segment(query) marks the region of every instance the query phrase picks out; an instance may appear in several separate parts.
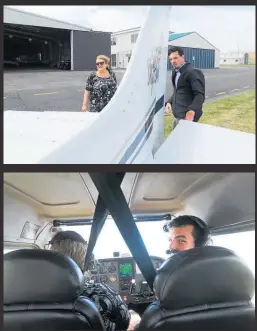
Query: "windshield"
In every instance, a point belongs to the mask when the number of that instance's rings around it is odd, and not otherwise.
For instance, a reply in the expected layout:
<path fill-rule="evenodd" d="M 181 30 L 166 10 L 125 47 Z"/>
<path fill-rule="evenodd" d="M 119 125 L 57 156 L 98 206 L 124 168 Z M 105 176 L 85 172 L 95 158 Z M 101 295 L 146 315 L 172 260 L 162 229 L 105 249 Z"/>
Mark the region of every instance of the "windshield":
<path fill-rule="evenodd" d="M 221 246 L 233 250 L 237 255 L 241 257 L 251 270 L 255 277 L 255 231 L 248 232 L 244 232 L 233 234 L 221 235 L 212 237 L 212 245 Z M 124 255 L 132 255 L 121 235 L 115 223 L 112 219 L 107 219 L 103 228 L 97 240 L 94 252 L 96 259 L 107 258 L 112 257 L 114 252 L 119 252 L 121 256 Z M 165 252 L 168 248 L 169 244 L 167 233 L 163 231 L 163 227 L 166 223 L 166 221 L 157 221 L 155 222 L 140 222 L 136 223 L 139 231 L 143 239 L 149 255 L 159 256 L 165 259 L 168 257 Z M 73 230 L 82 235 L 84 239 L 88 241 L 90 234 L 91 226 L 76 226 L 70 227 L 63 226 L 62 230 Z M 255 305 L 255 295 L 252 301 Z"/>
<path fill-rule="evenodd" d="M 225 247 L 232 250 L 243 259 L 255 275 L 255 231 L 251 231 L 249 232 L 244 232 L 233 234 L 214 236 L 212 238 L 213 245 Z M 107 219 L 105 224 L 98 238 L 94 251 L 95 256 L 97 259 L 113 257 L 113 252 L 120 252 L 120 254 L 131 254 L 118 229 L 115 223 L 112 219 Z M 165 251 L 167 250 L 169 245 L 167 233 L 163 231 L 163 227 L 166 223 L 166 221 L 157 221 L 155 222 L 138 222 L 136 224 L 143 239 L 149 254 L 165 258 L 167 258 Z M 91 226 L 76 226 L 70 227 L 63 226 L 62 230 L 73 230 L 81 234 L 84 239 L 88 241 L 90 234 Z"/>
<path fill-rule="evenodd" d="M 121 255 L 126 255 L 128 254 L 132 256 L 114 221 L 111 219 L 107 219 L 105 224 L 98 238 L 94 251 L 95 256 L 97 259 L 106 258 L 112 257 L 114 252 L 120 252 Z M 166 258 L 165 250 L 167 249 L 168 245 L 168 238 L 167 233 L 164 232 L 162 228 L 166 223 L 166 221 L 161 222 L 157 221 L 155 222 L 140 222 L 136 223 L 137 226 L 146 246 L 149 255 L 153 255 L 161 257 Z M 62 229 L 65 230 L 72 230 L 77 232 L 82 235 L 84 239 L 88 241 L 90 234 L 91 226 L 63 226 Z"/>

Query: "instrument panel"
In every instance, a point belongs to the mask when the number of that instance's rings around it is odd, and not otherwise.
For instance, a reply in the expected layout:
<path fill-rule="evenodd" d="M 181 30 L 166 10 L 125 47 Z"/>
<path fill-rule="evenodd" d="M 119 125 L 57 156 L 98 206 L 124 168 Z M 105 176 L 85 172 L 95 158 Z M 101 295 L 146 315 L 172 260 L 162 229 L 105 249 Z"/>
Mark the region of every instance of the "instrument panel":
<path fill-rule="evenodd" d="M 134 259 L 131 257 L 112 257 L 114 258 L 100 259 L 98 260 L 98 264 L 94 270 L 90 270 L 91 272 L 91 281 L 103 283 L 111 287 L 121 295 L 125 301 L 129 301 L 138 302 L 137 293 L 135 292 L 139 292 L 139 285 L 145 282 L 144 278 Z M 164 261 L 161 257 L 150 256 L 155 270 L 161 266 Z M 134 287 L 131 279 L 135 279 L 137 283 Z M 144 286 L 149 286 L 144 284 Z"/>

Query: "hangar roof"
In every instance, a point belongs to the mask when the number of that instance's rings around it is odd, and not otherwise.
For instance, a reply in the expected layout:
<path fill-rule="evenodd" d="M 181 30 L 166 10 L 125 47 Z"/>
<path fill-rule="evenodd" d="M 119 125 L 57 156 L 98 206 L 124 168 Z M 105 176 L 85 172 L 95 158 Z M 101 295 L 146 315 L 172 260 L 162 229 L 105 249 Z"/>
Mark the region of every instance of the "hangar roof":
<path fill-rule="evenodd" d="M 70 30 L 89 31 L 93 30 L 92 29 L 92 28 L 80 26 L 81 25 L 76 25 L 71 23 L 65 22 L 44 16 L 24 11 L 9 7 L 10 6 L 4 6 L 4 23 L 9 24 L 25 25 L 34 26 L 48 27 L 53 28 Z"/>
<path fill-rule="evenodd" d="M 187 32 L 185 33 L 171 33 L 169 36 L 169 41 L 173 41 L 173 40 L 181 38 L 192 33 L 193 32 Z"/>
<path fill-rule="evenodd" d="M 173 32 L 169 34 L 169 38 L 168 41 L 171 42 L 175 40 L 180 39 L 189 35 L 192 35 L 193 34 L 197 36 L 203 40 L 215 49 L 215 50 L 219 51 L 219 49 L 217 48 L 207 40 L 198 33 L 194 31 L 192 32 L 176 33 Z M 189 45 L 188 47 L 190 47 Z M 198 48 L 197 46 L 196 48 Z"/>

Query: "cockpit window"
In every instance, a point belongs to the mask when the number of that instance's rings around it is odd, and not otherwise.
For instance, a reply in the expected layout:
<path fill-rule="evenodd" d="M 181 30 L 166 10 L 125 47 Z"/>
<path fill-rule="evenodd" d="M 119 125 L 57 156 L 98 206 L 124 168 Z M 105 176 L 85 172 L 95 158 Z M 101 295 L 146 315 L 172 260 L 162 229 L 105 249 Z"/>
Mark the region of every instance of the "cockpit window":
<path fill-rule="evenodd" d="M 232 250 L 243 259 L 255 276 L 255 231 L 244 232 L 233 234 L 214 236 L 212 238 L 212 245 L 225 247 Z M 97 259 L 109 258 L 112 257 L 114 252 L 119 252 L 121 256 L 132 256 L 115 223 L 112 219 L 107 219 L 107 220 L 99 236 L 94 250 L 94 254 Z M 165 259 L 168 257 L 165 253 L 169 246 L 169 238 L 167 233 L 163 231 L 163 227 L 166 223 L 166 221 L 162 222 L 158 221 L 156 222 L 140 222 L 136 223 L 148 251 L 149 255 L 161 257 Z M 65 230 L 72 230 L 77 232 L 84 237 L 84 239 L 88 241 L 90 234 L 91 226 L 76 226 L 70 227 L 61 227 Z M 252 301 L 255 302 L 255 296 Z"/>
<path fill-rule="evenodd" d="M 131 255 L 131 254 L 115 223 L 112 219 L 107 219 L 99 236 L 96 245 L 94 249 L 94 254 L 97 259 L 107 258 L 112 257 L 114 252 L 120 252 L 121 255 Z M 140 222 L 136 223 L 137 226 L 146 246 L 149 255 L 152 255 L 164 258 L 168 257 L 165 253 L 169 245 L 167 233 L 163 232 L 163 227 L 166 223 L 166 221 L 161 222 L 157 221 L 155 222 Z M 68 226 L 62 227 L 63 230 L 72 230 L 77 232 L 82 235 L 84 239 L 88 241 L 90 234 L 91 226 Z"/>
<path fill-rule="evenodd" d="M 213 237 L 213 245 L 217 246 L 221 246 L 232 250 L 239 256 L 240 256 L 252 271 L 255 276 L 255 231 L 250 231 L 248 232 L 243 232 L 239 233 L 231 234 L 216 236 Z"/>
<path fill-rule="evenodd" d="M 9 252 L 13 251 L 13 249 L 4 249 L 4 254 L 8 253 Z"/>
<path fill-rule="evenodd" d="M 244 232 L 233 234 L 221 235 L 212 237 L 212 245 L 215 245 L 225 247 L 234 251 L 242 258 L 255 274 L 255 231 Z M 119 231 L 115 223 L 112 219 L 107 219 L 107 220 L 98 238 L 94 251 L 95 256 L 99 259 L 112 257 L 114 252 L 119 252 L 125 254 L 131 254 Z M 165 252 L 169 246 L 169 237 L 167 233 L 163 231 L 163 226 L 166 222 L 155 221 L 157 222 L 140 222 L 136 223 L 148 251 L 149 255 L 153 255 L 165 258 L 167 257 Z M 88 241 L 90 234 L 91 226 L 63 226 L 62 230 L 72 230 L 78 232 L 84 239 Z"/>

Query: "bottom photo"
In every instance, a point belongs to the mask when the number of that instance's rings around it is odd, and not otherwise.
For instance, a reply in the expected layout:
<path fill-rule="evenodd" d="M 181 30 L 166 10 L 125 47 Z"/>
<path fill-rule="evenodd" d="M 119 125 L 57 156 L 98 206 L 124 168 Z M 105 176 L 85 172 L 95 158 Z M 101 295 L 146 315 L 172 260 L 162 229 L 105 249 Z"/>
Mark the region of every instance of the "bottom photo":
<path fill-rule="evenodd" d="M 75 331 L 94 330 L 143 330 L 147 329 L 186 331 L 202 330 L 211 331 L 231 330 L 238 331 L 255 330 L 255 173 L 187 173 L 163 172 L 119 173 L 109 172 L 75 173 L 4 173 L 4 254 L 3 258 L 4 284 L 3 310 L 4 314 L 4 331 L 23 330 L 30 331 L 71 330 Z"/>

